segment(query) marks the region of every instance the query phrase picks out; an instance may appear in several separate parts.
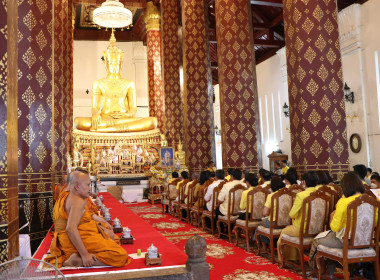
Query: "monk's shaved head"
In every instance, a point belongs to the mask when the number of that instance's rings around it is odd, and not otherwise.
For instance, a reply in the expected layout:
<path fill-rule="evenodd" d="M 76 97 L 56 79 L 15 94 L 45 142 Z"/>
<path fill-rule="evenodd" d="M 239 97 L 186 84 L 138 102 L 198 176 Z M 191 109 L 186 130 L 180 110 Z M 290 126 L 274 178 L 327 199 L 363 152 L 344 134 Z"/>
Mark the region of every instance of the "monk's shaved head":
<path fill-rule="evenodd" d="M 77 182 L 78 180 L 83 174 L 88 175 L 88 174 L 87 170 L 77 169 L 69 174 L 67 180 L 69 187 L 74 186 Z"/>

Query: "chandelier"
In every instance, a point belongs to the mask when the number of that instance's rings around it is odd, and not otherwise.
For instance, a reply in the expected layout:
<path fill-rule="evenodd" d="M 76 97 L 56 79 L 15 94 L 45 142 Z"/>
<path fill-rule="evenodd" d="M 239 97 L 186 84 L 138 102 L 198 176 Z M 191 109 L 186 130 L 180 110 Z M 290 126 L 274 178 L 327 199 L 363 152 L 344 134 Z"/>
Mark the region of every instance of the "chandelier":
<path fill-rule="evenodd" d="M 131 25 L 132 21 L 132 13 L 129 9 L 125 8 L 123 4 L 118 1 L 120 0 L 107 0 L 106 2 L 102 3 L 101 7 L 97 8 L 93 11 L 93 19 L 94 23 L 100 26 L 108 28 L 122 28 Z"/>

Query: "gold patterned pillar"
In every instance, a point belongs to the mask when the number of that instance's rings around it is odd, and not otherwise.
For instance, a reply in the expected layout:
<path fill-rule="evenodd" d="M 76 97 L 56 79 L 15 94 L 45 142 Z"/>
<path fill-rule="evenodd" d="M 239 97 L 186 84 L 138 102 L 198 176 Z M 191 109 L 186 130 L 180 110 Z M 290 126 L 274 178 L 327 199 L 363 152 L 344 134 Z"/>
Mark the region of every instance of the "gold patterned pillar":
<path fill-rule="evenodd" d="M 341 57 L 340 50 L 337 17 L 337 8 L 335 0 L 320 0 L 306 1 L 284 0 L 284 18 L 286 41 L 290 118 L 292 157 L 293 165 L 302 172 L 315 169 L 326 169 L 338 177 L 348 170 L 348 148 L 346 130 L 345 108 L 343 90 Z"/>
<path fill-rule="evenodd" d="M 184 94 L 184 114 L 185 132 L 186 154 L 186 161 L 190 171 L 200 171 L 205 169 L 207 162 L 215 158 L 215 142 L 213 112 L 212 89 L 210 65 L 208 34 L 207 26 L 208 22 L 207 13 L 207 1 L 201 0 L 182 0 L 183 48 Z"/>
<path fill-rule="evenodd" d="M 145 13 L 145 19 L 147 34 L 147 50 L 148 72 L 148 86 L 149 108 L 149 115 L 157 118 L 158 122 L 158 127 L 162 133 L 166 133 L 165 122 L 165 106 L 164 95 L 162 87 L 161 55 L 161 42 L 160 19 L 160 13 L 157 8 L 152 2 L 148 2 Z"/>
<path fill-rule="evenodd" d="M 19 223 L 17 178 L 18 174 L 17 167 L 17 145 L 18 129 L 17 125 L 18 71 L 17 66 L 18 54 L 15 50 L 17 49 L 17 29 L 18 5 L 17 1 L 9 1 L 4 5 L 0 5 L 0 29 L 5 32 L 0 32 L 0 263 L 4 262 L 18 256 L 19 248 L 18 235 Z"/>
<path fill-rule="evenodd" d="M 216 24 L 216 29 L 218 48 L 218 71 L 220 91 L 220 105 L 221 110 L 223 167 L 242 168 L 246 170 L 258 171 L 261 164 L 261 146 L 259 126 L 258 104 L 257 93 L 257 85 L 253 36 L 251 5 L 249 0 L 220 0 L 215 2 Z"/>
<path fill-rule="evenodd" d="M 174 142 L 173 146 L 176 147 L 179 141 L 184 142 L 183 113 L 182 94 L 180 84 L 180 54 L 178 32 L 179 25 L 178 22 L 178 15 L 179 9 L 177 1 L 169 0 L 163 0 L 161 3 L 161 18 L 163 66 L 163 84 L 165 99 L 166 128 Z"/>

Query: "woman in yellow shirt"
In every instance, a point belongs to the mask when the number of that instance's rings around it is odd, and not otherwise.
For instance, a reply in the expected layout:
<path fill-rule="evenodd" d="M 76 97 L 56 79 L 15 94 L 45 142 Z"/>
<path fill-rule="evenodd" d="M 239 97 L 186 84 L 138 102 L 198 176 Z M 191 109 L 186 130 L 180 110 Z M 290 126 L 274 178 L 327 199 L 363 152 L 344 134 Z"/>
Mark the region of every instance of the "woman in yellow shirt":
<path fill-rule="evenodd" d="M 272 193 L 267 196 L 266 201 L 264 205 L 263 212 L 263 216 L 267 218 L 263 219 L 262 223 L 261 225 L 267 228 L 270 228 L 270 223 L 274 221 L 270 221 L 270 216 L 269 216 L 272 205 L 271 204 L 271 199 L 274 194 L 279 190 L 285 187 L 286 186 L 285 184 L 279 176 L 273 176 L 271 179 L 271 189 Z M 269 244 L 269 240 L 270 239 L 265 236 L 261 236 L 260 235 L 259 240 L 264 248 L 266 248 L 266 244 Z M 256 232 L 255 230 L 254 239 L 255 241 L 256 239 Z M 274 205 L 274 212 L 276 212 L 276 205 Z M 272 218 L 275 219 L 275 216 Z"/>
<path fill-rule="evenodd" d="M 343 196 L 339 200 L 336 205 L 336 210 L 330 214 L 330 226 L 331 230 L 323 237 L 314 239 L 310 252 L 309 259 L 309 265 L 313 268 L 315 268 L 315 257 L 317 250 L 318 245 L 323 245 L 332 248 L 343 248 L 343 241 L 344 231 L 346 227 L 347 213 L 347 209 L 348 205 L 365 192 L 365 190 L 360 178 L 356 173 L 351 171 L 344 175 L 340 183 L 343 192 Z M 328 263 L 329 273 L 331 276 L 335 270 L 335 263 Z"/>

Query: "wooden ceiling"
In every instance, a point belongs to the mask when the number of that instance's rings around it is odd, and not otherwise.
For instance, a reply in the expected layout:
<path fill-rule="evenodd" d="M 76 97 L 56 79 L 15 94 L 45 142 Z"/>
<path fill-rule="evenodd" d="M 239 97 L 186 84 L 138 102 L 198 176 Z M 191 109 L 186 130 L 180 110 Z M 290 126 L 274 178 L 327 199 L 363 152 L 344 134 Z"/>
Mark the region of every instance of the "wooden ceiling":
<path fill-rule="evenodd" d="M 256 63 L 258 64 L 275 55 L 278 50 L 285 46 L 282 0 L 251 0 L 252 20 L 254 29 L 253 33 L 255 46 Z M 85 26 L 81 25 L 85 13 L 83 13 L 84 7 L 93 6 L 99 6 L 106 0 L 73 0 L 75 8 L 75 19 L 74 40 L 108 40 L 111 32 L 104 29 L 99 29 L 94 26 Z M 146 3 L 150 0 L 119 0 L 127 7 L 134 10 L 133 26 L 128 31 L 127 29 L 116 31 L 116 37 L 118 41 L 143 41 L 146 45 L 146 32 L 145 23 L 143 19 Z M 218 84 L 218 74 L 216 30 L 215 13 L 215 0 L 206 0 L 208 3 L 209 26 L 210 56 L 213 80 L 213 84 Z M 357 3 L 361 4 L 369 0 L 337 0 L 338 10 L 343 9 L 350 5 Z M 151 0 L 156 5 L 160 5 L 161 0 Z"/>

